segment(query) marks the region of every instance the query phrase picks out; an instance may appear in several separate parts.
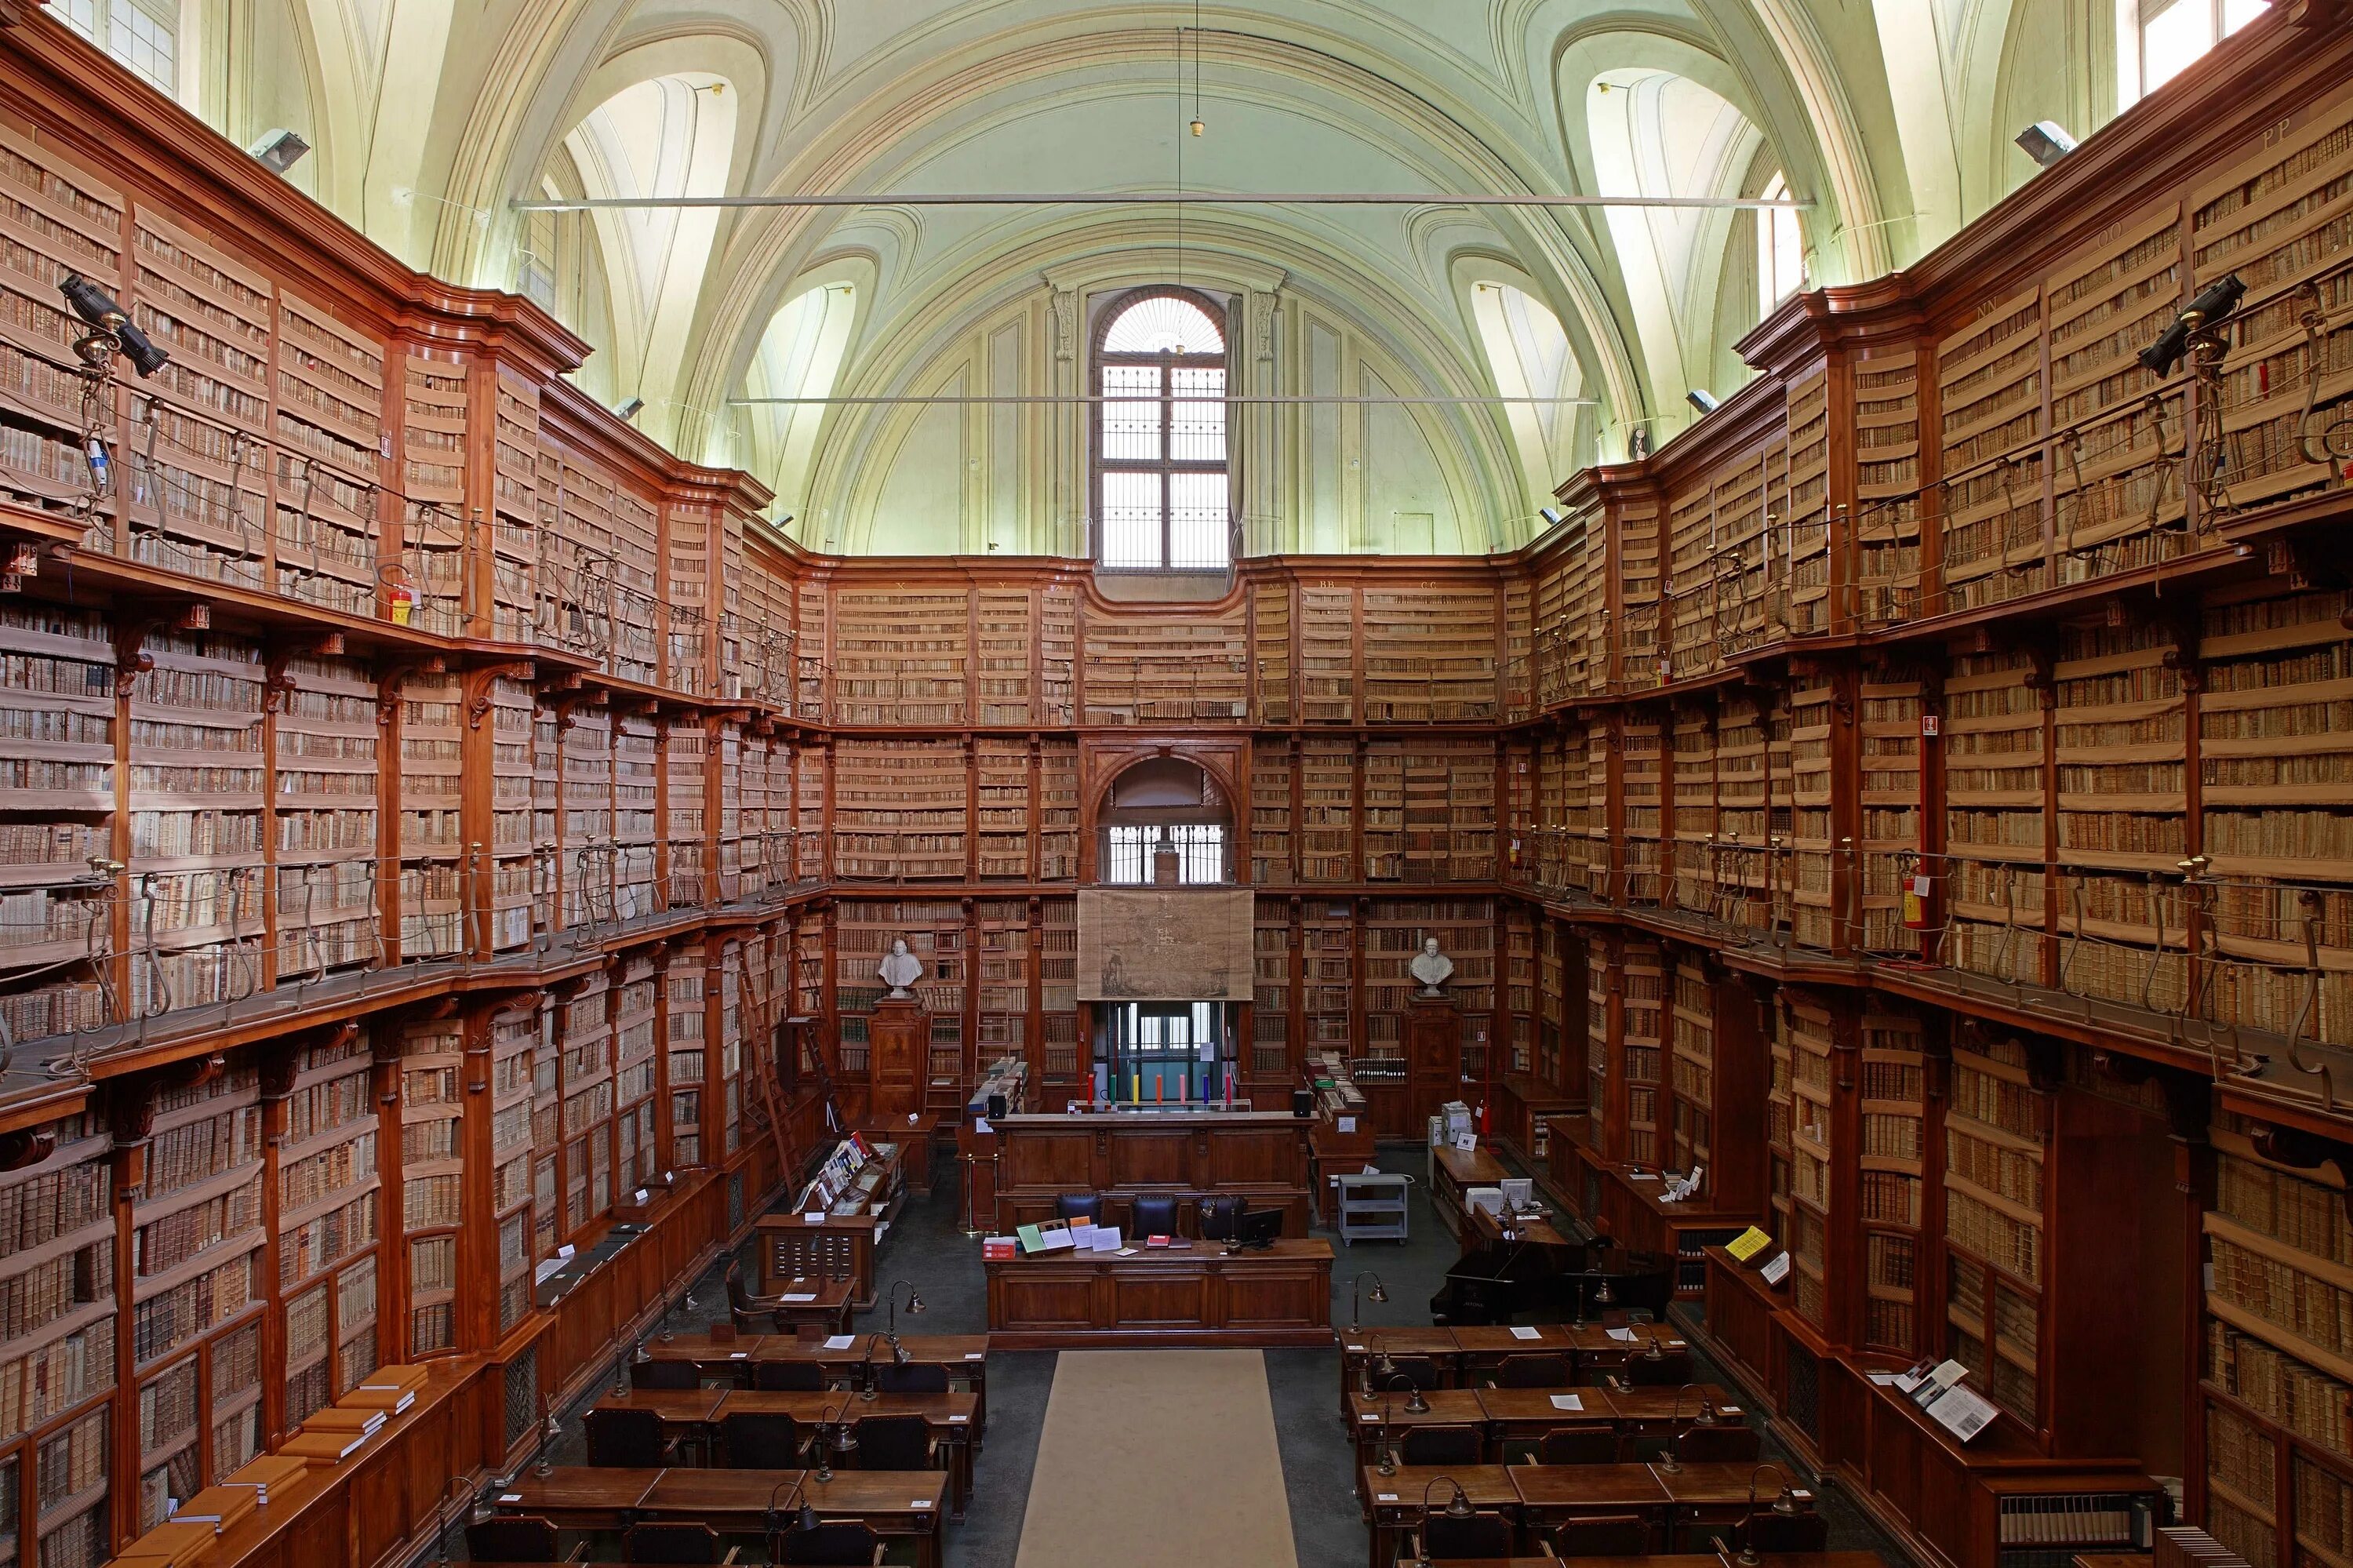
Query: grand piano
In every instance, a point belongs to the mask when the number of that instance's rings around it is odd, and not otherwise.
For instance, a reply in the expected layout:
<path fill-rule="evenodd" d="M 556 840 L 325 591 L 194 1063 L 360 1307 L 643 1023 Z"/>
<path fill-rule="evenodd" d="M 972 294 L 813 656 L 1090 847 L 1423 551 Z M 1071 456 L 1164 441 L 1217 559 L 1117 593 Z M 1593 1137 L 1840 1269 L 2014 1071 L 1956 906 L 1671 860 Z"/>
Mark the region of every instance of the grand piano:
<path fill-rule="evenodd" d="M 1442 1326 L 1577 1321 L 1600 1312 L 1647 1309 L 1653 1319 L 1663 1319 L 1674 1288 L 1675 1260 L 1664 1255 L 1630 1252 L 1576 1220 L 1539 1213 L 1499 1214 L 1475 1208 L 1466 1211 L 1462 1254 L 1448 1273 L 1444 1287 L 1430 1298 L 1432 1323 Z"/>

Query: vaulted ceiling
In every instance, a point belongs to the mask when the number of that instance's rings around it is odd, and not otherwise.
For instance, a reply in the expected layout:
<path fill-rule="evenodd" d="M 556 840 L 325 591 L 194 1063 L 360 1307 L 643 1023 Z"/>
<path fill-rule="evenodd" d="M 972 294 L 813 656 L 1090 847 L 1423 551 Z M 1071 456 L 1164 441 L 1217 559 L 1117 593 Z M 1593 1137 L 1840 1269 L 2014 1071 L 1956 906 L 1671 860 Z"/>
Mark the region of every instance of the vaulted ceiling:
<path fill-rule="evenodd" d="M 1721 209 L 1279 206 L 949 207 L 892 203 L 893 193 L 1248 190 L 1758 196 L 1778 178 L 1805 206 L 1779 247 L 1812 283 L 1864 280 L 1917 257 L 2034 172 L 2009 136 L 2042 117 L 2084 135 L 2116 111 L 2116 8 L 2105 0 L 1266 0 L 1145 5 L 1025 0 L 185 0 L 182 97 L 235 139 L 290 125 L 316 147 L 290 176 L 391 251 L 454 281 L 532 292 L 598 346 L 581 381 L 687 456 L 749 465 L 842 547 L 891 548 L 887 469 L 932 427 L 980 473 L 997 427 L 946 410 L 745 404 L 749 397 L 1054 390 L 1054 360 L 1098 290 L 1180 276 L 1258 313 L 1236 338 L 1288 390 L 1556 397 L 1533 410 L 1465 402 L 1414 410 L 1449 514 L 1486 514 L 1452 548 L 1511 544 L 1568 469 L 1681 429 L 1690 387 L 1728 393 L 1744 374 L 1731 347 L 1776 291 L 1771 217 Z M 512 203 L 547 196 L 869 194 L 865 207 L 524 215 Z M 1008 434 L 1036 487 L 1050 492 L 1060 427 L 1043 415 Z M 1081 504 L 1046 497 L 1013 547 L 1059 548 L 1058 518 Z M 1268 535 L 1276 545 L 1382 548 L 1379 537 L 1337 524 L 1335 535 Z M 1310 503 L 1274 488 L 1257 502 L 1271 514 Z M 925 546 L 979 547 L 969 532 Z"/>

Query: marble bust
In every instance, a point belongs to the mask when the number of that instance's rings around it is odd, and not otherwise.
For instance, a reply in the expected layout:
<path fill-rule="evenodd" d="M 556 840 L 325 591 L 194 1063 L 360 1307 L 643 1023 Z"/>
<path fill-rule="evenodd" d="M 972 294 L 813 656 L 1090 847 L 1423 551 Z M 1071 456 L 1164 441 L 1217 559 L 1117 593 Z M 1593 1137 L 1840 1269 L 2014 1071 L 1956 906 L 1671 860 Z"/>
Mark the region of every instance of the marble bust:
<path fill-rule="evenodd" d="M 1421 997 L 1437 997 L 1441 994 L 1440 988 L 1455 971 L 1453 963 L 1440 952 L 1438 938 L 1432 937 L 1425 939 L 1422 949 L 1410 960 L 1409 970 L 1412 978 L 1422 983 Z"/>
<path fill-rule="evenodd" d="M 913 996 L 908 988 L 923 977 L 923 964 L 910 952 L 903 938 L 894 939 L 892 950 L 881 962 L 877 974 L 891 989 L 887 1000 L 910 1000 Z"/>

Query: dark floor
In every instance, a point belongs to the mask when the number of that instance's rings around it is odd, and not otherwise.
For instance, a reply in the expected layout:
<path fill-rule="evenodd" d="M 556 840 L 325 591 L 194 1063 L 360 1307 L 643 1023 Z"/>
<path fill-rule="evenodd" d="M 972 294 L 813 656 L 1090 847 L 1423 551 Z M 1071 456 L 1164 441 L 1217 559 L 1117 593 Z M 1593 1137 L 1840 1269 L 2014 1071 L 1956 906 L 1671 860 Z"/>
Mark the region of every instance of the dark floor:
<path fill-rule="evenodd" d="M 1369 1537 L 1355 1499 L 1352 1443 L 1335 1411 L 1338 1351 L 1335 1349 L 1269 1351 L 1264 1355 L 1300 1568 L 1358 1568 L 1366 1561 Z M 948 1568 L 1012 1568 L 1056 1359 L 1055 1352 L 999 1352 L 989 1356 L 987 1439 L 976 1459 L 975 1492 L 966 1520 L 946 1530 Z M 926 1197 L 912 1197 L 879 1252 L 881 1281 L 912 1283 L 926 1306 L 920 1318 L 899 1317 L 902 1333 L 985 1332 L 985 1287 L 977 1241 L 964 1235 L 949 1161 L 942 1160 L 942 1185 Z M 1428 1324 L 1430 1301 L 1458 1250 L 1432 1210 L 1422 1184 L 1426 1157 L 1419 1148 L 1401 1146 L 1384 1150 L 1379 1164 L 1412 1175 L 1410 1241 L 1341 1246 L 1335 1272 L 1335 1324 L 1349 1323 L 1351 1278 L 1361 1270 L 1376 1271 L 1387 1291 L 1387 1302 L 1358 1301 L 1362 1323 Z M 1906 1561 L 1835 1489 L 1822 1489 L 1818 1505 L 1831 1519 L 1832 1550 L 1877 1550 L 1899 1565 Z M 681 1332 L 724 1317 L 724 1298 L 715 1271 L 697 1284 L 692 1308 L 672 1314 Z M 577 1409 L 566 1413 L 553 1457 L 557 1463 L 583 1462 Z M 886 1313 L 879 1304 L 853 1325 L 860 1330 L 882 1327 Z M 1719 1383 L 1729 1381 L 1704 1361 L 1702 1376 Z M 1766 1457 L 1789 1462 L 1767 1437 Z"/>

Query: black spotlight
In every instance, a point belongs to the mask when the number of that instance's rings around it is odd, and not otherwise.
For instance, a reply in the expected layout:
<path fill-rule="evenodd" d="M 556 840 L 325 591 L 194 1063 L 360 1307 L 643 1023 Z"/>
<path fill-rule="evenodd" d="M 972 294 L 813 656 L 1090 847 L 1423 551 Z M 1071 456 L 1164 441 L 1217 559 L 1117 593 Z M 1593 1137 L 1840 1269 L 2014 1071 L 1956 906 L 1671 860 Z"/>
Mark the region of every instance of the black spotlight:
<path fill-rule="evenodd" d="M 2193 332 L 2238 310 L 2248 287 L 2235 271 L 2207 286 L 2178 314 L 2174 322 L 2137 356 L 2141 366 L 2161 376 L 2171 375 L 2186 352 Z"/>
<path fill-rule="evenodd" d="M 168 353 L 155 344 L 129 318 L 129 314 L 99 286 L 79 274 L 70 272 L 58 283 L 59 290 L 77 316 L 92 328 L 113 334 L 141 377 L 151 376 L 169 361 Z"/>

